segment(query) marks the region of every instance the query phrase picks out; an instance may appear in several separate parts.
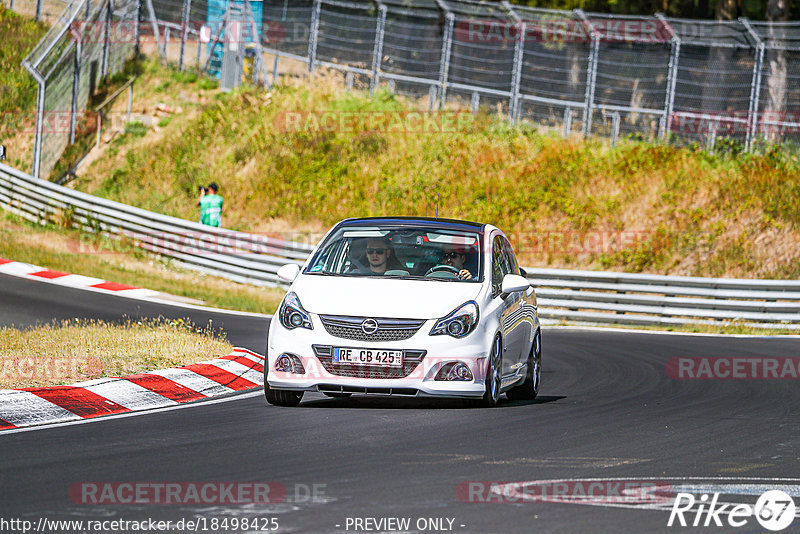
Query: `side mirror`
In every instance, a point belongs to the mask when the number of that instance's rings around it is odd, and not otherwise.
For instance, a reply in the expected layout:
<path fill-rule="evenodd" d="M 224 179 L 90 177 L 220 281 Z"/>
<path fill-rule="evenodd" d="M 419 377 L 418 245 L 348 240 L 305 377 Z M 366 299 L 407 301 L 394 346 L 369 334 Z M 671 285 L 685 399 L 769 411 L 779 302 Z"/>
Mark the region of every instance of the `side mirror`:
<path fill-rule="evenodd" d="M 521 276 L 512 274 L 506 274 L 503 279 L 501 289 L 501 297 L 512 293 L 525 291 L 530 288 L 530 284 L 527 279 Z"/>
<path fill-rule="evenodd" d="M 277 272 L 278 278 L 282 280 L 290 283 L 294 281 L 300 271 L 300 267 L 296 264 L 286 264 L 279 268 Z"/>

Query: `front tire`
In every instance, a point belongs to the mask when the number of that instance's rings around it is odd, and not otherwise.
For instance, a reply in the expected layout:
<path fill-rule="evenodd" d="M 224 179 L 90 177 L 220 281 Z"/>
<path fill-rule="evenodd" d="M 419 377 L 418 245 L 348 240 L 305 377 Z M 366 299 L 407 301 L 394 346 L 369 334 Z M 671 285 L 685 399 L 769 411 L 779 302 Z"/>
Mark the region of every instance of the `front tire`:
<path fill-rule="evenodd" d="M 533 400 L 537 397 L 540 386 L 541 376 L 541 331 L 537 329 L 528 359 L 527 366 L 526 378 L 522 384 L 511 389 L 507 392 L 507 396 L 513 400 Z"/>
<path fill-rule="evenodd" d="M 300 391 L 296 391 L 273 389 L 265 382 L 264 389 L 266 399 L 269 404 L 278 406 L 293 407 L 299 404 L 303 396 L 304 392 Z"/>
<path fill-rule="evenodd" d="M 500 396 L 502 368 L 502 343 L 499 336 L 494 340 L 492 348 L 487 364 L 487 369 L 485 381 L 485 392 L 481 400 L 481 405 L 485 407 L 495 407 Z"/>

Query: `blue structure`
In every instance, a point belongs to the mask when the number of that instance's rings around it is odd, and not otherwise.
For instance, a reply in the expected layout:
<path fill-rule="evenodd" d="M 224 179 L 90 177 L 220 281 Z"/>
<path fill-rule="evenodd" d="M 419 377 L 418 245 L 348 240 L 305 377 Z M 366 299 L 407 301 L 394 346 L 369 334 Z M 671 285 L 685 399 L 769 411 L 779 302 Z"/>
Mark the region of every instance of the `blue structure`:
<path fill-rule="evenodd" d="M 208 0 L 208 7 L 206 24 L 210 27 L 212 41 L 208 43 L 206 52 L 211 54 L 208 72 L 219 79 L 221 75 L 221 69 L 225 36 L 224 27 L 221 32 L 219 42 L 213 45 L 213 39 L 222 24 L 225 13 L 230 2 L 233 11 L 241 13 L 242 31 L 242 40 L 239 44 L 243 49 L 248 42 L 261 42 L 263 19 L 263 0 L 248 0 L 255 21 L 257 36 L 252 36 L 250 21 L 246 16 L 247 11 L 244 0 Z"/>

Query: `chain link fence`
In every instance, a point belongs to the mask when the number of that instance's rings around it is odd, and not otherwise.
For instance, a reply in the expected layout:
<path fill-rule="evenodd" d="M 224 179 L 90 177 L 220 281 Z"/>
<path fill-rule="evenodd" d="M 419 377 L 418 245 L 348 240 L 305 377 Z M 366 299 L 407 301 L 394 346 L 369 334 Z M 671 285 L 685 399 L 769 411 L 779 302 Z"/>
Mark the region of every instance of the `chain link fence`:
<path fill-rule="evenodd" d="M 38 87 L 33 156 L 33 173 L 37 178 L 48 176 L 69 144 L 74 142 L 79 131 L 94 122 L 85 112 L 91 96 L 103 78 L 121 71 L 126 61 L 134 55 L 136 47 L 138 0 L 86 0 L 57 3 L 62 11 L 54 17 L 54 3 L 41 0 L 15 0 L 11 7 L 18 12 L 46 20 L 51 26 L 46 35 L 23 61 L 23 65 L 37 81 Z"/>
<path fill-rule="evenodd" d="M 13 9 L 27 14 L 52 15 L 56 5 L 66 5 L 48 34 L 24 63 L 39 83 L 34 175 L 46 177 L 75 132 L 75 116 L 83 109 L 98 78 L 118 71 L 137 48 L 155 52 L 178 67 L 204 69 L 221 78 L 223 89 L 240 83 L 243 74 L 258 82 L 275 82 L 281 71 L 297 73 L 285 61 L 302 62 L 304 72 L 324 67 L 343 72 L 347 86 L 380 87 L 427 99 L 432 110 L 455 102 L 504 114 L 513 122 L 526 121 L 570 135 L 632 136 L 639 139 L 750 151 L 763 144 L 800 141 L 800 22 L 712 21 L 677 19 L 660 16 L 624 16 L 512 6 L 509 2 L 479 2 L 472 0 L 205 0 L 80 0 L 14 0 Z M 46 128 L 48 115 L 66 112 L 69 119 L 67 128 Z"/>
<path fill-rule="evenodd" d="M 276 68 L 280 57 L 304 61 L 311 71 L 322 65 L 346 72 L 348 83 L 362 77 L 373 91 L 378 85 L 414 95 L 429 94 L 432 109 L 456 100 L 476 108 L 482 104 L 506 114 L 511 121 L 525 120 L 563 132 L 610 136 L 615 141 L 620 135 L 714 148 L 724 141 L 729 148 L 749 151 L 759 144 L 800 140 L 800 22 L 768 23 L 741 19 L 734 21 L 683 20 L 660 16 L 623 16 L 532 8 L 501 2 L 486 3 L 469 0 L 427 0 L 410 3 L 399 0 L 352 1 L 320 0 L 297 2 L 264 0 L 264 24 L 273 26 L 272 34 L 261 39 L 261 51 L 274 59 Z"/>

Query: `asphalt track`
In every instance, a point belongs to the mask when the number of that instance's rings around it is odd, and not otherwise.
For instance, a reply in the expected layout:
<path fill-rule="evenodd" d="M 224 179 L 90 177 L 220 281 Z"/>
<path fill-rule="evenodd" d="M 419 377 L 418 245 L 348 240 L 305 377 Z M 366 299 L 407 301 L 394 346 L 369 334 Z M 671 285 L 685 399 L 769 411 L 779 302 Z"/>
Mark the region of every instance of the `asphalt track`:
<path fill-rule="evenodd" d="M 145 519 L 277 518 L 280 532 L 377 532 L 354 529 L 353 518 L 410 517 L 413 532 L 420 518 L 451 518 L 451 532 L 766 532 L 753 519 L 743 528 L 667 528 L 668 510 L 540 502 L 465 503 L 458 485 L 471 481 L 522 481 L 583 478 L 588 479 L 671 480 L 675 477 L 698 477 L 731 484 L 753 476 L 768 485 L 778 478 L 800 478 L 800 380 L 674 380 L 665 372 L 668 359 L 678 356 L 800 356 L 800 339 L 734 338 L 545 329 L 543 333 L 543 383 L 540 398 L 533 403 L 503 401 L 496 409 L 473 408 L 460 402 L 378 398 L 334 399 L 308 394 L 298 409 L 267 406 L 262 395 L 242 395 L 225 402 L 200 404 L 181 409 L 18 433 L 0 434 L 0 519 L 140 520 Z M 265 320 L 181 309 L 0 276 L 0 324 L 24 325 L 71 317 L 119 318 L 153 316 L 186 317 L 223 328 L 233 343 L 263 352 L 267 325 Z M 75 503 L 69 496 L 70 485 L 89 481 L 144 482 L 276 482 L 287 488 L 288 499 L 271 505 L 96 505 Z M 800 519 L 784 532 L 799 532 Z M 316 484 L 316 499 L 306 496 Z"/>

